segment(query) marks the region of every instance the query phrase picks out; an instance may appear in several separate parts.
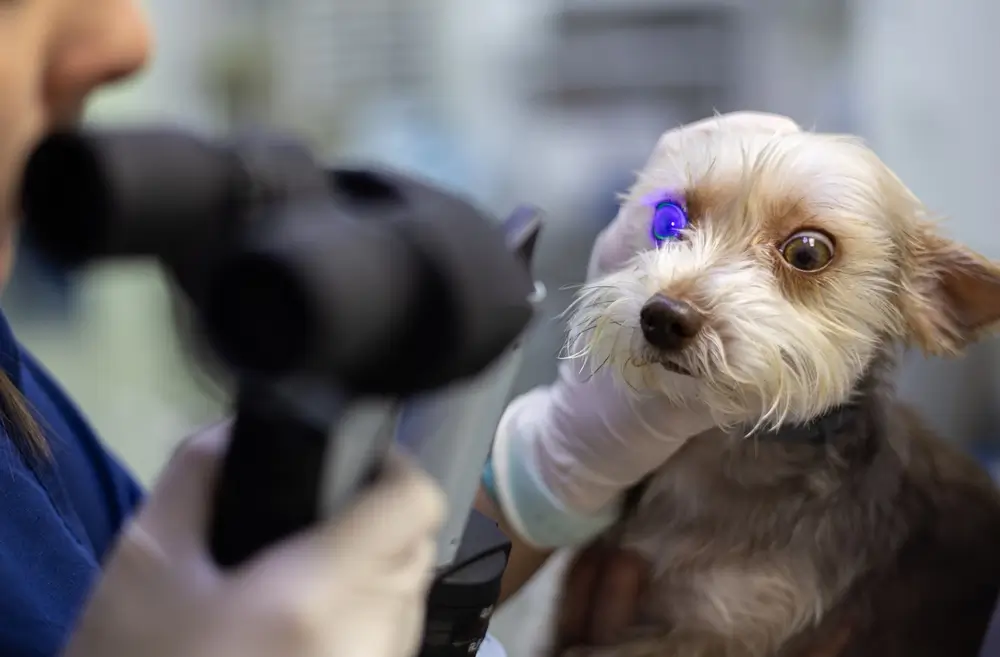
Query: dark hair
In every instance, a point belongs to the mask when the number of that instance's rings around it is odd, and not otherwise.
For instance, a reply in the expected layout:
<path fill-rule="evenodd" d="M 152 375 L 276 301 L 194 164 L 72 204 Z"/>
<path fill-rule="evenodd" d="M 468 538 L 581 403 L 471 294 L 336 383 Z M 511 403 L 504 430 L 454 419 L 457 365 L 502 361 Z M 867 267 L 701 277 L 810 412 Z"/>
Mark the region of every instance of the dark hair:
<path fill-rule="evenodd" d="M 33 414 L 28 402 L 6 373 L 0 370 L 0 423 L 25 458 L 47 460 L 51 455 L 50 446 L 40 425 Z"/>

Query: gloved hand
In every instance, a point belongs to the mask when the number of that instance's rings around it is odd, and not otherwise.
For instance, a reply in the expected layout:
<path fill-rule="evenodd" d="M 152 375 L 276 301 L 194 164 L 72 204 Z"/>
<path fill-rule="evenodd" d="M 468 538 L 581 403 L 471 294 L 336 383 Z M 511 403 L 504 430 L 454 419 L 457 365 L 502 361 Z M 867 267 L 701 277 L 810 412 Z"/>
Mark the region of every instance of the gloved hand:
<path fill-rule="evenodd" d="M 423 627 L 425 598 L 431 577 L 435 546 L 434 537 L 443 516 L 443 495 L 423 473 L 394 455 L 381 478 L 344 515 L 273 548 L 230 573 L 218 570 L 206 550 L 206 532 L 214 476 L 226 443 L 228 425 L 207 430 L 184 446 L 171 462 L 145 506 L 123 532 L 65 650 L 64 657 L 330 657 L 336 655 L 375 657 L 408 657 L 416 652 Z"/>
<path fill-rule="evenodd" d="M 655 395 L 640 396 L 619 382 L 606 368 L 593 373 L 580 357 L 563 362 L 555 384 L 534 389 L 511 402 L 500 422 L 491 456 L 484 470 L 483 487 L 499 506 L 506 520 L 525 542 L 539 549 L 579 545 L 603 531 L 618 517 L 621 495 L 662 464 L 689 438 L 715 426 L 710 413 L 696 406 L 680 408 Z M 621 268 L 638 253 L 649 248 L 648 223 L 636 222 L 630 213 L 647 210 L 624 205 L 615 220 L 597 237 L 591 256 L 587 278 L 591 282 Z M 775 133 L 799 131 L 799 127 L 788 118 L 773 115 L 743 112 L 714 117 L 667 132 L 658 143 L 646 167 L 652 168 L 700 133 L 717 130 Z"/>
<path fill-rule="evenodd" d="M 636 397 L 617 383 L 607 371 L 581 372 L 576 361 L 562 363 L 556 384 L 535 389 L 513 400 L 500 421 L 484 480 L 513 530 L 528 543 L 542 549 L 580 545 L 612 524 L 618 515 L 621 494 L 662 463 L 688 438 L 712 427 L 711 417 L 695 408 L 677 408 L 659 399 Z"/>

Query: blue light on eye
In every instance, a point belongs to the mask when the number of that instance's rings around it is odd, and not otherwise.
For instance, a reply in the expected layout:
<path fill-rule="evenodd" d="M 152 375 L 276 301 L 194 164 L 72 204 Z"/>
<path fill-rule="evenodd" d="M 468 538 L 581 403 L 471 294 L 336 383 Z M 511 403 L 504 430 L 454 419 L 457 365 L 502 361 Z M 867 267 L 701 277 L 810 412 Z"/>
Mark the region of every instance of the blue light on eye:
<path fill-rule="evenodd" d="M 681 232 L 687 227 L 688 221 L 687 214 L 682 205 L 673 200 L 662 200 L 653 205 L 653 215 L 650 230 L 653 241 L 658 245 L 670 240 L 678 239 Z"/>

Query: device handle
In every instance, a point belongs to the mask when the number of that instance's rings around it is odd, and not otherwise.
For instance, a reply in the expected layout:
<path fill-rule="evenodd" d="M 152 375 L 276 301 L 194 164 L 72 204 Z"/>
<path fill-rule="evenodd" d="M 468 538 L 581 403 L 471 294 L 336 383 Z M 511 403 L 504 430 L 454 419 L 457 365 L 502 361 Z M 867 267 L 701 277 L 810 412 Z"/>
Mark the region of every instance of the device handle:
<path fill-rule="evenodd" d="M 333 421 L 330 415 L 339 404 L 316 405 L 324 412 L 305 412 L 277 390 L 244 381 L 237 395 L 236 416 L 217 487 L 209 538 L 210 551 L 218 564 L 224 568 L 239 565 L 264 548 L 317 522 L 321 513 L 318 491 L 322 484 L 328 447 L 328 435 Z"/>

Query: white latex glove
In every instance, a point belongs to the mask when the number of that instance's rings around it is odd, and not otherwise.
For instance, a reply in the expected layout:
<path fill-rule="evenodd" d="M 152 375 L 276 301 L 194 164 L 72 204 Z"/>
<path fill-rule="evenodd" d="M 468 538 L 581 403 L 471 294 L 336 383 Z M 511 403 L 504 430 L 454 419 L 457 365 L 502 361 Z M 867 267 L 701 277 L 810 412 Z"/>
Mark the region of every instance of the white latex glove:
<path fill-rule="evenodd" d="M 679 408 L 657 395 L 641 397 L 615 380 L 605 368 L 591 376 L 590 367 L 577 360 L 563 362 L 554 385 L 537 388 L 511 402 L 500 422 L 490 459 L 484 471 L 483 484 L 500 505 L 506 519 L 526 542 L 545 549 L 578 545 L 602 532 L 617 518 L 622 494 L 664 463 L 688 438 L 714 427 L 710 414 L 697 406 Z M 648 224 L 643 217 L 632 217 L 633 208 L 623 208 L 613 222 L 596 238 L 586 278 L 592 282 L 620 268 L 641 251 L 649 248 Z M 645 168 L 651 168 L 704 133 L 716 130 L 781 133 L 801 130 L 790 118 L 767 114 L 738 112 L 714 117 L 669 131 L 661 137 Z"/>
<path fill-rule="evenodd" d="M 610 526 L 618 516 L 622 494 L 667 460 L 688 438 L 712 427 L 711 416 L 694 408 L 677 408 L 658 398 L 636 398 L 603 370 L 592 376 L 589 372 L 579 373 L 579 363 L 569 361 L 562 364 L 555 384 L 537 388 L 511 401 L 500 422 L 483 482 L 497 500 L 508 522 L 524 541 L 542 549 L 580 545 Z"/>
<path fill-rule="evenodd" d="M 230 573 L 217 570 L 205 548 L 213 480 L 226 442 L 228 426 L 221 425 L 190 440 L 172 460 L 145 506 L 125 529 L 65 651 L 63 657 L 408 657 L 417 651 L 423 627 L 425 599 L 432 573 L 436 531 L 443 517 L 443 498 L 437 487 L 424 474 L 395 454 L 388 463 L 383 477 L 342 516 L 275 547 Z"/>

